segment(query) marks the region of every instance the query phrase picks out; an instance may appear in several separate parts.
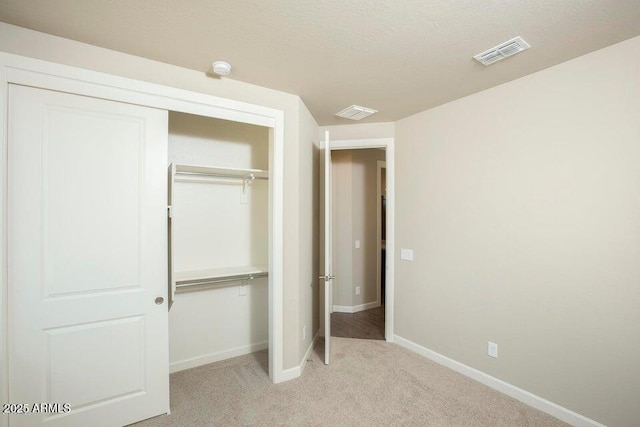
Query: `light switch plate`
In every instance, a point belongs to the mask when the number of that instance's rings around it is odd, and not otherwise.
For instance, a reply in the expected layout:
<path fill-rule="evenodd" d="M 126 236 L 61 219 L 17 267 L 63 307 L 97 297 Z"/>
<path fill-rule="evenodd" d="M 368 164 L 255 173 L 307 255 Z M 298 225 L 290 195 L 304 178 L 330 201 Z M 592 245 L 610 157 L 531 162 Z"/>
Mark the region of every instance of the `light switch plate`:
<path fill-rule="evenodd" d="M 355 240 L 355 248 L 358 249 L 362 246 L 361 245 L 360 240 Z"/>
<path fill-rule="evenodd" d="M 492 342 L 488 342 L 488 356 L 496 358 L 498 357 L 498 346 L 497 344 Z"/>
<path fill-rule="evenodd" d="M 414 259 L 413 249 L 403 249 L 405 248 L 401 249 L 400 258 L 403 260 L 413 261 Z"/>
<path fill-rule="evenodd" d="M 238 295 L 241 296 L 247 296 L 248 294 L 248 286 L 247 284 L 243 284 L 239 286 L 238 291 Z"/>

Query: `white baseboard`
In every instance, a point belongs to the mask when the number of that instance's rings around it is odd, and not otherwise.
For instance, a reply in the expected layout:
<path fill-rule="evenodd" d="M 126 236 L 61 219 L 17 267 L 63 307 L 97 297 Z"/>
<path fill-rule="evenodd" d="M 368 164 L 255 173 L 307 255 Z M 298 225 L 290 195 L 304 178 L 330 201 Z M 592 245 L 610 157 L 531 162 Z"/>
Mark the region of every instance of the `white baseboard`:
<path fill-rule="evenodd" d="M 318 330 L 312 340 L 307 350 L 300 363 L 300 375 L 302 374 L 305 368 L 310 355 L 314 347 L 318 337 L 319 337 L 319 330 Z"/>
<path fill-rule="evenodd" d="M 415 352 L 431 360 L 477 381 L 526 404 L 530 406 L 555 417 L 565 422 L 577 427 L 605 427 L 604 425 L 552 402 L 485 373 L 469 366 L 463 364 L 438 353 L 399 336 L 395 334 L 394 342 L 399 345 Z"/>
<path fill-rule="evenodd" d="M 377 301 L 372 302 L 359 305 L 353 307 L 353 313 L 366 310 L 373 308 L 380 307 L 381 304 Z"/>
<path fill-rule="evenodd" d="M 268 341 L 261 342 L 212 353 L 188 359 L 178 361 L 170 363 L 170 373 L 172 373 L 188 369 L 215 362 L 263 350 L 268 348 Z"/>
<path fill-rule="evenodd" d="M 291 380 L 296 378 L 300 376 L 301 374 L 301 368 L 299 365 L 292 368 L 286 369 L 282 371 L 282 375 L 278 382 L 279 383 Z"/>
<path fill-rule="evenodd" d="M 213 353 L 189 359 L 170 363 L 170 373 L 177 372 L 211 363 L 263 350 L 268 348 L 268 341 L 250 345 L 238 347 L 228 350 Z M 308 359 L 319 336 L 319 331 L 317 331 L 306 351 L 299 365 L 288 369 L 283 370 L 282 375 L 277 382 L 284 382 L 299 377 L 302 373 L 306 365 Z"/>
<path fill-rule="evenodd" d="M 333 305 L 333 312 L 348 313 L 354 313 L 365 310 L 378 307 L 381 305 L 377 300 L 372 302 L 354 306 L 345 306 Z"/>
<path fill-rule="evenodd" d="M 303 372 L 307 362 L 307 360 L 312 350 L 319 335 L 319 330 L 315 335 L 307 349 L 307 350 L 299 365 L 285 370 L 283 371 L 282 376 L 278 382 L 282 382 L 291 380 L 301 376 L 302 372 Z"/>

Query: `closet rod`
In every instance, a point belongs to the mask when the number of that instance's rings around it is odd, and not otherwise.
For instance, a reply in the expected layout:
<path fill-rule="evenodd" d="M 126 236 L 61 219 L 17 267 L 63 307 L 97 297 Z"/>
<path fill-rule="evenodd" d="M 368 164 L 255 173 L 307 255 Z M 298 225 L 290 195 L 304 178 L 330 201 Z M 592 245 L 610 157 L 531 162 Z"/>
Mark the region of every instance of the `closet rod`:
<path fill-rule="evenodd" d="M 258 176 L 252 173 L 246 175 L 230 174 L 210 172 L 190 172 L 180 171 L 175 174 L 184 175 L 190 175 L 201 176 L 201 175 L 214 177 L 229 178 L 247 180 L 268 180 L 268 177 L 264 176 Z"/>
<path fill-rule="evenodd" d="M 246 281 L 252 280 L 256 278 L 265 277 L 269 276 L 267 272 L 261 272 L 259 273 L 249 274 L 226 277 L 218 278 L 205 279 L 197 281 L 184 283 L 176 283 L 176 289 L 183 288 L 199 286 L 211 285 L 219 283 Z"/>

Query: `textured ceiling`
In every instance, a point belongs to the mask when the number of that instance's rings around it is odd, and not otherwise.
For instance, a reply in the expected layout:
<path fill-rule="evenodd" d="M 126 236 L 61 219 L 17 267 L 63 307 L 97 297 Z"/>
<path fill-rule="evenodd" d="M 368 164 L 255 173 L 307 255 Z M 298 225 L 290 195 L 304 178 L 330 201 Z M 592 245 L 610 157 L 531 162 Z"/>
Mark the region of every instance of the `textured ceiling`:
<path fill-rule="evenodd" d="M 300 95 L 318 122 L 323 125 L 355 123 L 332 115 L 353 103 L 381 111 L 362 122 L 391 121 L 531 73 L 640 34 L 640 0 L 387 0 L 183 0 L 1 0 L 0 21 L 208 73 L 213 60 L 228 60 L 233 66 L 231 78 Z M 473 62 L 471 56 L 519 34 L 533 47 L 528 51 L 488 67 Z"/>

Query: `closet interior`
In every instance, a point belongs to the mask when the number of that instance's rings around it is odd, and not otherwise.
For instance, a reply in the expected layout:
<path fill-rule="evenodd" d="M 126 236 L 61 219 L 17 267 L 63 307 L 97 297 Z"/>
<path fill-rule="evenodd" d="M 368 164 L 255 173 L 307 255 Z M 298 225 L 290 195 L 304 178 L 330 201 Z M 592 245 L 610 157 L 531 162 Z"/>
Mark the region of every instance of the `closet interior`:
<path fill-rule="evenodd" d="M 268 348 L 269 182 L 269 128 L 190 114 L 169 112 L 169 159 L 168 172 L 169 194 L 169 286 L 170 308 L 169 315 L 170 371 L 174 372 Z"/>

